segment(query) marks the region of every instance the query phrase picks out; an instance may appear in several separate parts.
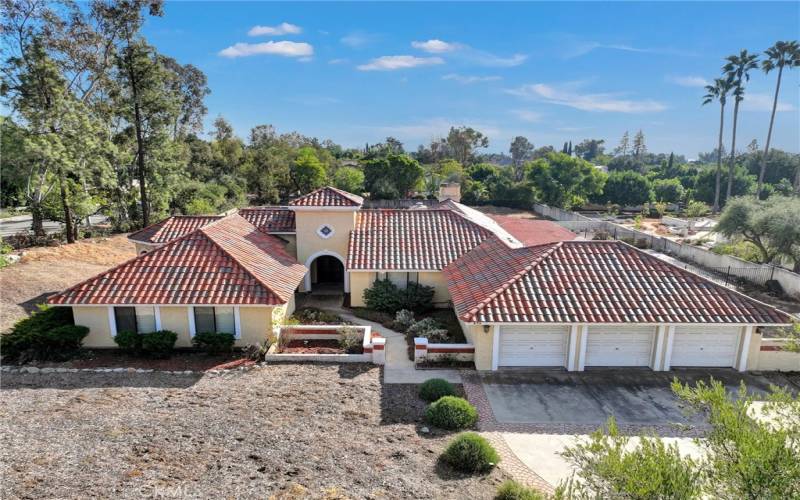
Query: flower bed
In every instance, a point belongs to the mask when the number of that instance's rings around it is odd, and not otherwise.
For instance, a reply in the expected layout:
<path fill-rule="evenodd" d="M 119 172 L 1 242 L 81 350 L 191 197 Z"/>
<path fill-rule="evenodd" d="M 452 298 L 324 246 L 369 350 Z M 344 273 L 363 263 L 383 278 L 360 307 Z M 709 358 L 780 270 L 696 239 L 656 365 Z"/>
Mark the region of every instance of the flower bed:
<path fill-rule="evenodd" d="M 276 328 L 275 332 L 276 340 L 265 356 L 265 361 L 283 361 L 302 362 L 306 361 L 321 362 L 371 362 L 377 364 L 383 364 L 385 358 L 384 353 L 385 339 L 379 335 L 373 333 L 370 326 L 336 325 L 290 325 Z M 340 341 L 344 335 L 352 335 L 354 332 L 360 335 L 360 345 L 347 347 L 340 345 Z"/>
<path fill-rule="evenodd" d="M 414 339 L 414 359 L 415 365 L 419 368 L 436 368 L 441 367 L 446 368 L 465 367 L 474 362 L 474 345 L 467 343 L 429 343 L 427 338 L 418 337 Z"/>

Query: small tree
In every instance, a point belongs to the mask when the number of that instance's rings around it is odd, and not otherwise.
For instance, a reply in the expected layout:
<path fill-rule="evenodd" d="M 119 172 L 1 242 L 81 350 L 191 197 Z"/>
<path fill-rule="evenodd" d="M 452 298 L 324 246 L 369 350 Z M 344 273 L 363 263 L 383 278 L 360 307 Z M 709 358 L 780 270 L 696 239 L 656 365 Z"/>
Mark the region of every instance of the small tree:
<path fill-rule="evenodd" d="M 334 175 L 333 183 L 335 187 L 354 194 L 360 194 L 364 189 L 364 175 L 362 171 L 353 167 L 344 166 L 338 169 Z"/>
<path fill-rule="evenodd" d="M 653 196 L 652 187 L 650 181 L 641 174 L 631 171 L 626 171 L 622 172 L 614 172 L 609 175 L 604 187 L 603 192 L 599 199 L 602 202 L 609 202 L 618 204 L 622 206 L 633 206 L 642 205 L 652 200 Z"/>
<path fill-rule="evenodd" d="M 307 193 L 325 185 L 326 179 L 326 172 L 325 167 L 317 157 L 313 148 L 309 147 L 299 149 L 297 157 L 290 169 L 290 175 L 294 184 L 296 189 L 301 193 Z"/>
<path fill-rule="evenodd" d="M 700 217 L 704 216 L 709 213 L 710 209 L 707 205 L 701 202 L 697 201 L 691 201 L 687 206 L 685 210 L 685 215 L 689 221 L 689 229 L 692 229 L 696 219 Z"/>

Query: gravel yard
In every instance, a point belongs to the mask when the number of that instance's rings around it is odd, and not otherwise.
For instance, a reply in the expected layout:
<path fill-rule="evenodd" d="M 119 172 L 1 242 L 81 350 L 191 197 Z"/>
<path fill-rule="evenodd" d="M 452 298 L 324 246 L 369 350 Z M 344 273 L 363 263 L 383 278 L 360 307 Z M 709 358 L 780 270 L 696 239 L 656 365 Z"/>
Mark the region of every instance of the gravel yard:
<path fill-rule="evenodd" d="M 233 372 L 217 376 L 109 373 L 4 374 L 2 382 L 3 405 L 0 411 L 0 469 L 3 498 L 137 497 L 141 496 L 200 497 L 359 498 L 491 498 L 504 478 L 498 470 L 485 477 L 465 477 L 437 463 L 437 458 L 453 434 L 422 432 L 424 403 L 416 397 L 416 386 L 381 385 L 378 367 L 349 365 L 275 365 L 247 372 Z"/>

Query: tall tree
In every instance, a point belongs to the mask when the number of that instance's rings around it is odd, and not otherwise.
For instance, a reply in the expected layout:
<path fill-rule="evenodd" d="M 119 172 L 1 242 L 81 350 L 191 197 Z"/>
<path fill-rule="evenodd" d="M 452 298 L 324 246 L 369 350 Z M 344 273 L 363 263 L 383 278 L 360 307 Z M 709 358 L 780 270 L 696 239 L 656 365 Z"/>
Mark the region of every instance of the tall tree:
<path fill-rule="evenodd" d="M 713 84 L 705 87 L 707 92 L 703 99 L 703 106 L 717 100 L 720 104 L 720 115 L 717 156 L 716 183 L 714 201 L 712 208 L 713 213 L 718 213 L 720 208 L 720 198 L 723 145 L 724 113 L 728 93 L 731 89 L 731 85 L 729 80 L 722 78 L 716 78 Z"/>
<path fill-rule="evenodd" d="M 605 141 L 602 139 L 586 139 L 575 146 L 575 154 L 587 161 L 591 161 L 604 152 L 604 148 L 603 145 Z"/>
<path fill-rule="evenodd" d="M 511 142 L 509 151 L 512 157 L 512 166 L 514 173 L 514 177 L 516 181 L 522 180 L 524 173 L 523 164 L 530 159 L 534 149 L 534 145 L 525 137 L 521 136 L 517 136 Z"/>
<path fill-rule="evenodd" d="M 537 198 L 550 205 L 569 209 L 582 205 L 589 197 L 601 194 L 607 175 L 586 161 L 576 157 L 571 157 L 562 153 L 549 153 L 545 158 L 541 158 L 532 162 L 527 175 L 536 190 Z"/>
<path fill-rule="evenodd" d="M 736 143 L 739 105 L 744 98 L 744 89 L 745 83 L 749 81 L 749 72 L 758 67 L 758 55 L 749 53 L 747 50 L 743 50 L 737 55 L 731 55 L 726 58 L 727 63 L 722 68 L 723 73 L 732 86 L 732 93 L 734 97 L 734 109 L 731 151 L 729 163 L 729 172 L 726 199 L 730 199 L 733 185 L 733 177 L 736 155 L 735 147 Z"/>
<path fill-rule="evenodd" d="M 760 197 L 763 185 L 772 133 L 784 67 L 792 68 L 800 66 L 800 44 L 796 41 L 778 41 L 772 47 L 768 48 L 765 52 L 766 59 L 762 60 L 762 69 L 767 74 L 776 68 L 778 69 L 777 79 L 767 137 L 763 155 L 761 159 L 756 195 L 756 197 Z"/>
<path fill-rule="evenodd" d="M 642 131 L 643 130 L 639 130 L 634 137 L 632 148 L 632 155 L 637 159 L 635 160 L 641 161 L 643 156 L 646 154 L 647 150 L 645 142 L 645 137 Z"/>
<path fill-rule="evenodd" d="M 485 136 L 481 132 L 470 127 L 451 127 L 446 140 L 454 159 L 465 166 L 469 165 L 473 162 L 475 151 L 479 148 L 486 148 L 489 144 L 489 139 Z"/>
<path fill-rule="evenodd" d="M 629 132 L 626 130 L 623 135 L 618 146 L 614 149 L 613 154 L 616 156 L 620 155 L 622 156 L 626 156 L 630 147 Z"/>

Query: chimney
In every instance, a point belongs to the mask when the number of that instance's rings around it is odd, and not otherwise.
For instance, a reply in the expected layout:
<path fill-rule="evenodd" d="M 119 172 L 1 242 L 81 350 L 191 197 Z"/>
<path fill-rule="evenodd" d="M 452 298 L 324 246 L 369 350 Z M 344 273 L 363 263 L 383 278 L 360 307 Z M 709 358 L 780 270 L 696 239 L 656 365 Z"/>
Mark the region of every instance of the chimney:
<path fill-rule="evenodd" d="M 445 200 L 450 199 L 456 202 L 460 202 L 461 197 L 460 188 L 460 183 L 454 182 L 445 182 L 440 184 L 439 189 L 439 193 L 437 198 L 440 202 Z"/>

